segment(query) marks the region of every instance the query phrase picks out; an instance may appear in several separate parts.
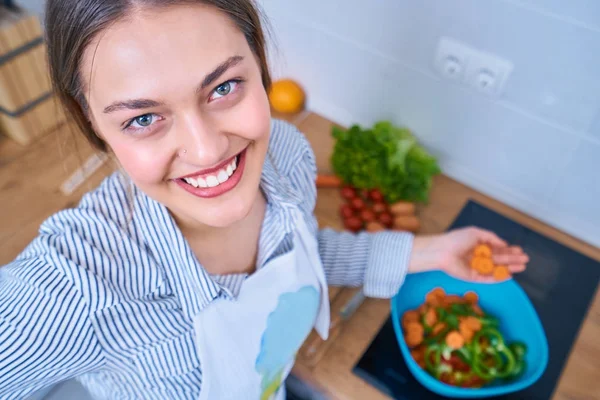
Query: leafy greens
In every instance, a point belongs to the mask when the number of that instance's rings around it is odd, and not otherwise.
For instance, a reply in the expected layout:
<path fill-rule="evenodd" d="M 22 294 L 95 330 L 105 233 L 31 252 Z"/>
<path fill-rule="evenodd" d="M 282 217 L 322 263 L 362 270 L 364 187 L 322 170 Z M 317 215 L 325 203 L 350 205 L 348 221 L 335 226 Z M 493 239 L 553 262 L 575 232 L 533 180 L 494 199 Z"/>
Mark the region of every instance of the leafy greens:
<path fill-rule="evenodd" d="M 347 184 L 360 189 L 379 189 L 383 194 L 388 202 L 395 202 L 400 200 L 427 203 L 433 177 L 441 172 L 436 159 L 423 148 L 408 129 L 395 127 L 389 121 L 383 121 L 375 124 L 372 129 L 362 129 L 359 125 L 354 125 L 347 130 L 333 127 L 332 134 L 336 141 L 331 161 L 335 173 Z"/>

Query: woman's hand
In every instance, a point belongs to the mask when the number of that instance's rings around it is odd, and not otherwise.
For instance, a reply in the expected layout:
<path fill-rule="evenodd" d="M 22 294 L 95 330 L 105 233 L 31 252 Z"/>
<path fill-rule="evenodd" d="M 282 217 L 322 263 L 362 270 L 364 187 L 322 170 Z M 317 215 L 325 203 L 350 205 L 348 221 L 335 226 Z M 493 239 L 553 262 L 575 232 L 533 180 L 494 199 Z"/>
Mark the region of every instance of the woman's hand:
<path fill-rule="evenodd" d="M 472 250 L 477 244 L 486 243 L 493 249 L 492 259 L 496 265 L 507 265 L 511 273 L 518 273 L 524 270 L 529 259 L 520 247 L 509 245 L 492 232 L 474 227 L 468 227 L 454 230 L 443 234 L 424 236 L 416 236 L 414 240 L 413 249 L 409 266 L 409 272 L 419 272 L 431 270 L 442 270 L 455 277 L 473 281 L 493 281 L 492 277 L 479 275 L 476 271 L 472 270 L 469 265 Z"/>

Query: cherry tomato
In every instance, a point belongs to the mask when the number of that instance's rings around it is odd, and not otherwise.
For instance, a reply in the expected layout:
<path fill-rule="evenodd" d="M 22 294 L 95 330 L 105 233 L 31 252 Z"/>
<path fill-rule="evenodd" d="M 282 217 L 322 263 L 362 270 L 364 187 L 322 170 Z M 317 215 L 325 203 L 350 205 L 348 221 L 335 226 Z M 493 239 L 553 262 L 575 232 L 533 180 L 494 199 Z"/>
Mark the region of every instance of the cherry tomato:
<path fill-rule="evenodd" d="M 353 232 L 357 232 L 361 230 L 363 226 L 363 222 L 357 217 L 351 217 L 344 220 L 344 226 L 349 230 Z"/>
<path fill-rule="evenodd" d="M 346 219 L 354 216 L 354 211 L 350 205 L 346 204 L 345 204 L 340 207 L 340 213 L 343 219 Z"/>
<path fill-rule="evenodd" d="M 378 219 L 380 223 L 387 227 L 391 227 L 393 223 L 393 218 L 391 214 L 387 212 L 382 212 L 384 213 L 379 214 Z"/>
<path fill-rule="evenodd" d="M 370 222 L 375 221 L 376 217 L 376 216 L 375 212 L 369 209 L 364 209 L 360 214 L 361 219 L 365 222 Z"/>
<path fill-rule="evenodd" d="M 361 195 L 363 199 L 368 200 L 369 198 L 369 191 L 367 189 L 363 189 L 361 192 Z"/>
<path fill-rule="evenodd" d="M 371 199 L 376 202 L 383 202 L 384 200 L 383 194 L 377 189 L 372 189 L 369 194 Z"/>
<path fill-rule="evenodd" d="M 373 211 L 377 214 L 381 214 L 382 213 L 387 212 L 388 208 L 386 204 L 381 202 L 375 202 L 372 207 Z"/>
<path fill-rule="evenodd" d="M 352 208 L 358 211 L 362 211 L 366 206 L 365 202 L 362 198 L 358 197 L 357 197 L 353 199 L 352 199 L 350 205 L 351 203 Z"/>
<path fill-rule="evenodd" d="M 356 191 L 351 187 L 347 186 L 346 186 L 342 188 L 340 192 L 342 197 L 346 199 L 347 200 L 351 200 L 357 197 Z"/>

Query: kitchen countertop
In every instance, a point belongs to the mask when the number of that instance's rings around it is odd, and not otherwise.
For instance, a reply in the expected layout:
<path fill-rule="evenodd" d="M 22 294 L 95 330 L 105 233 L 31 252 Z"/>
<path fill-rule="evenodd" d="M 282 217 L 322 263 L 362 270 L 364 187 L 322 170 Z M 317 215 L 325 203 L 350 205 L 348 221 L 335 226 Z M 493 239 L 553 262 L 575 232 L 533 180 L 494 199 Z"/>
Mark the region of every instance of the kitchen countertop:
<path fill-rule="evenodd" d="M 389 316 L 389 300 L 367 299 L 344 325 L 340 334 L 329 343 L 327 351 L 317 364 L 312 366 L 302 361 L 297 362 L 293 372 L 296 376 L 312 385 L 329 397 L 335 399 L 358 399 L 381 400 L 389 398 L 353 374 L 352 370 Z M 600 260 L 600 249 L 591 246 L 455 181 L 441 174 L 434 181 L 429 205 L 419 207 L 418 212 L 422 225 L 420 233 L 437 233 L 445 231 L 469 199 L 473 200 L 594 259 Z M 583 400 L 600 399 L 600 339 L 600 296 L 597 291 L 580 331 L 555 392 L 553 400 Z M 315 114 L 302 113 L 294 116 L 274 115 L 294 123 L 307 137 L 315 151 L 318 170 L 323 173 L 331 173 L 329 159 L 333 146 L 331 135 L 331 122 Z M 336 189 L 319 189 L 315 213 L 321 227 L 327 226 L 336 229 L 343 229 L 338 215 L 338 210 L 342 201 Z M 341 290 L 348 291 L 352 289 L 331 288 L 330 298 Z"/>

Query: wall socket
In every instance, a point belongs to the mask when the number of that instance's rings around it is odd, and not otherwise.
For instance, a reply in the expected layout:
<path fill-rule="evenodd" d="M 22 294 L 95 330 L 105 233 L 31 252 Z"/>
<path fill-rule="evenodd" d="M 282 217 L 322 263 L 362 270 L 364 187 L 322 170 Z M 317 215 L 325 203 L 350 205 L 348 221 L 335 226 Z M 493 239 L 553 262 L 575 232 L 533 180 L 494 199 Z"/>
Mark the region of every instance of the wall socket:
<path fill-rule="evenodd" d="M 444 78 L 450 80 L 469 86 L 484 94 L 492 96 L 499 96 L 514 68 L 512 62 L 490 53 L 475 48 L 464 43 L 448 37 L 442 37 L 437 48 L 434 61 L 434 67 L 438 74 Z"/>

